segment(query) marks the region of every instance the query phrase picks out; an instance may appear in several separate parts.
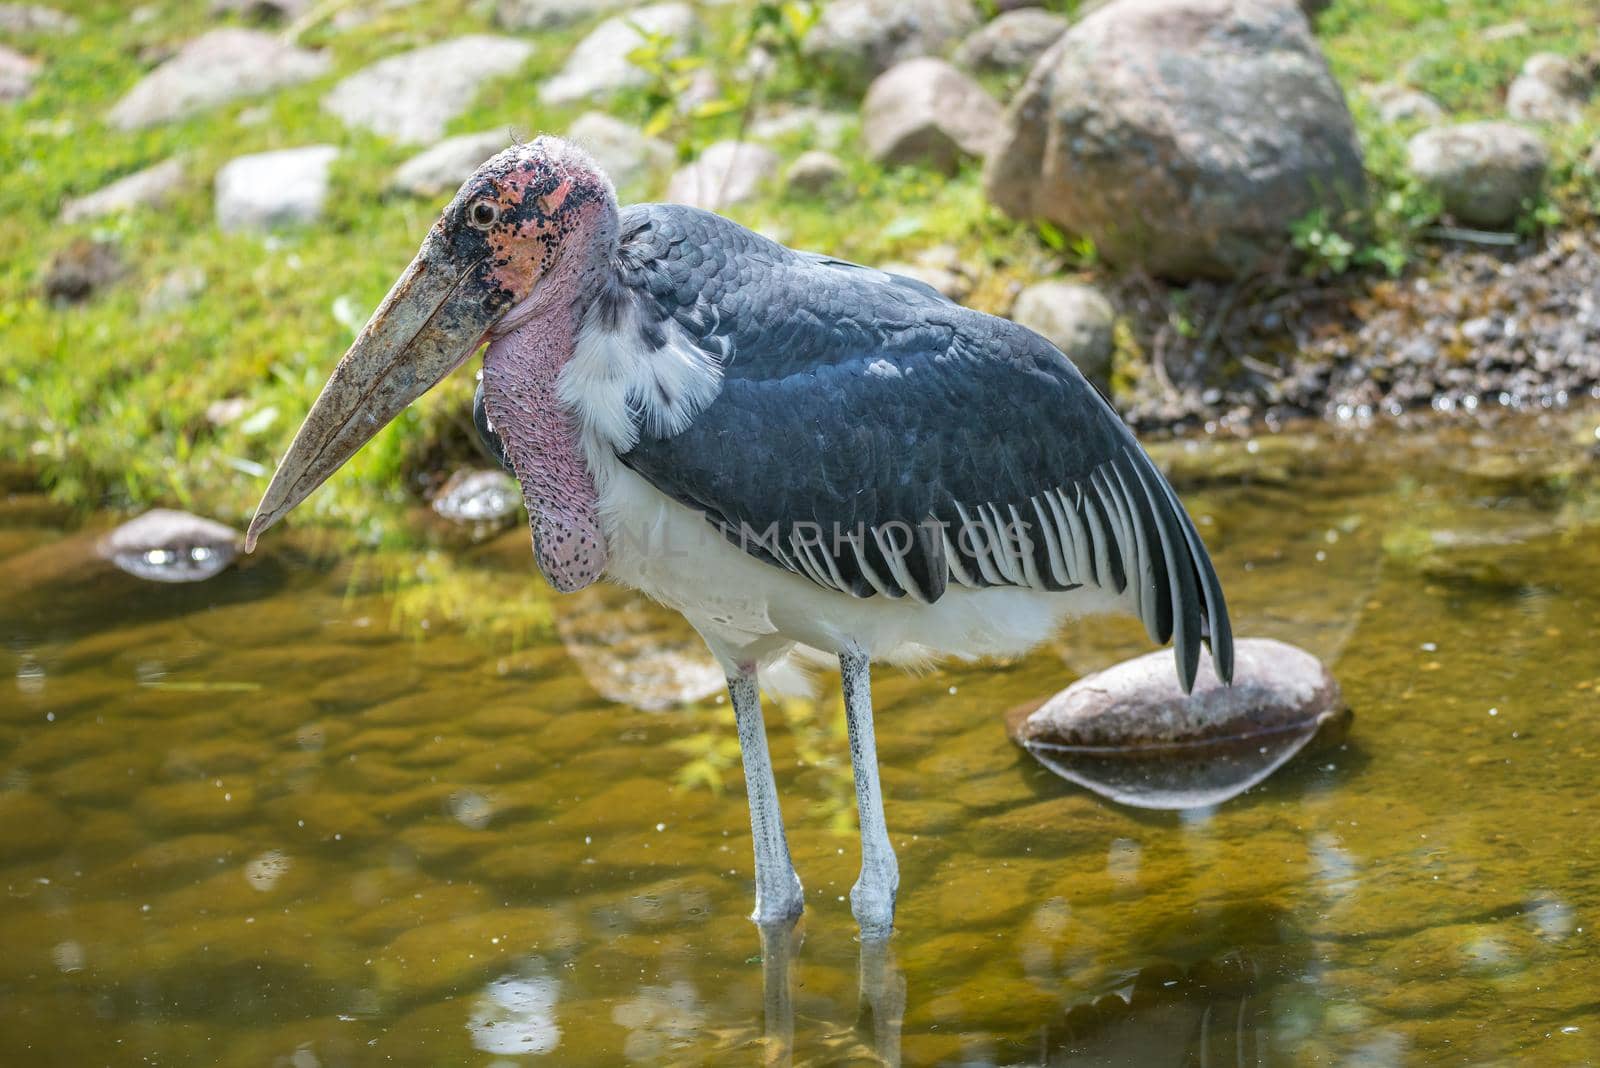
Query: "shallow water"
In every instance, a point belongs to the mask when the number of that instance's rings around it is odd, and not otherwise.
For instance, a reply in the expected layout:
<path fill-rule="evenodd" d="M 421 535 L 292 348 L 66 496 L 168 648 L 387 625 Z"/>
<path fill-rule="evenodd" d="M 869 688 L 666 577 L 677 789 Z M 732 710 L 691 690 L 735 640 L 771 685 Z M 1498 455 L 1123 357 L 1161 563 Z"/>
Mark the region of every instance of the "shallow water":
<path fill-rule="evenodd" d="M 327 537 L 275 534 L 258 557 L 202 586 L 153 586 L 84 562 L 95 529 L 66 531 L 48 502 L 20 493 L 0 508 L 0 887 L 0 1064 L 562 1064 L 782 1062 L 789 1033 L 795 1063 L 1022 1064 L 1583 1064 L 1600 1060 L 1600 865 L 1594 783 L 1600 768 L 1600 468 L 1594 411 L 1484 426 L 1283 435 L 1256 444 L 1172 444 L 1163 453 L 1214 551 L 1241 633 L 1289 639 L 1329 659 L 1357 716 L 1344 746 L 1296 760 L 1259 789 L 1214 810 L 1176 815 L 1120 808 L 1054 778 L 1006 740 L 1003 712 L 1145 647 L 1135 624 L 1081 624 L 1023 662 L 875 679 L 887 808 L 903 871 L 898 931 L 885 954 L 857 945 L 845 897 L 856 872 L 849 764 L 835 682 L 813 699 L 769 703 L 769 733 L 808 912 L 796 940 L 763 942 L 749 922 L 751 857 L 731 714 L 710 679 L 682 627 L 615 592 L 555 600 L 531 575 L 525 531 L 479 546 L 349 554 Z"/>

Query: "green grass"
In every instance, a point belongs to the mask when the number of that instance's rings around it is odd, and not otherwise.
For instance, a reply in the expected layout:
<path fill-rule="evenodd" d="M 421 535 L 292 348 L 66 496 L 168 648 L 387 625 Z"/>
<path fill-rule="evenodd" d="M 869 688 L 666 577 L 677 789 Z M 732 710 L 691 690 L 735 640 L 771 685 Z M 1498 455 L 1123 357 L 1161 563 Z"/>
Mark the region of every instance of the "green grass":
<path fill-rule="evenodd" d="M 347 130 L 318 106 L 322 94 L 340 77 L 385 54 L 467 32 L 495 32 L 482 3 L 423 0 L 341 33 L 318 25 L 301 42 L 331 51 L 335 69 L 312 83 L 134 134 L 113 130 L 102 121 L 111 104 L 149 68 L 140 51 L 183 41 L 211 25 L 194 17 L 205 5 L 169 1 L 135 24 L 122 3 L 61 0 L 85 25 L 75 37 L 38 36 L 19 45 L 47 64 L 30 98 L 0 110 L 7 165 L 0 169 L 0 455 L 23 457 L 57 498 L 81 507 L 177 505 L 237 522 L 247 516 L 298 421 L 351 336 L 351 317 L 364 318 L 411 256 L 441 204 L 386 194 L 387 177 L 416 149 Z M 1379 195 L 1375 241 L 1407 242 L 1416 226 L 1401 169 L 1406 131 L 1381 128 L 1356 88 L 1403 73 L 1461 118 L 1498 115 L 1505 86 L 1528 54 L 1548 49 L 1578 56 L 1595 41 L 1600 17 L 1589 0 L 1338 0 L 1321 19 L 1321 38 L 1356 111 Z M 971 303 L 1002 312 L 1016 283 L 1092 264 L 1092 249 L 1066 236 L 1011 222 L 986 205 L 975 166 L 950 179 L 912 169 L 884 172 L 849 139 L 840 151 L 851 174 L 846 200 L 770 197 L 729 213 L 788 242 L 868 262 L 906 259 L 930 245 L 953 244 L 984 278 Z M 467 455 L 470 375 L 463 373 L 407 412 L 304 508 L 310 516 L 356 527 L 380 540 L 427 470 Z M 212 223 L 211 179 L 227 160 L 239 154 L 320 142 L 342 147 L 326 219 L 318 225 L 264 237 L 220 234 Z M 491 84 L 450 132 L 504 128 L 524 134 L 563 130 L 581 108 L 542 109 L 534 89 L 589 26 L 536 36 L 536 54 L 522 73 Z M 179 152 L 188 158 L 192 183 L 170 208 L 70 227 L 57 221 L 60 202 Z M 82 235 L 115 236 L 132 268 L 127 278 L 83 307 L 53 307 L 42 299 L 41 276 L 51 254 Z M 614 100 L 609 109 L 629 121 L 661 124 L 685 154 L 740 130 L 750 100 L 734 85 L 721 105 L 684 118 L 662 114 L 664 83 Z M 1600 129 L 1600 107 L 1580 129 L 1555 133 L 1554 216 L 1576 222 L 1597 205 L 1595 179 L 1577 164 Z M 857 103 L 830 78 L 789 56 L 755 103 L 784 101 L 854 111 Z M 661 77 L 680 77 L 698 62 L 716 67 L 752 33 L 751 3 L 704 8 L 710 28 L 700 52 Z M 191 304 L 166 312 L 141 312 L 142 296 L 169 271 L 203 268 L 207 287 Z M 203 417 L 209 403 L 232 395 L 248 398 L 250 416 L 218 430 Z M 1526 35 L 1485 44 L 1482 29 L 1519 18 L 1529 24 Z M 799 136 L 778 148 L 789 158 L 811 146 Z M 781 30 L 755 25 L 781 51 Z M 662 192 L 649 188 L 624 191 L 639 200 Z"/>

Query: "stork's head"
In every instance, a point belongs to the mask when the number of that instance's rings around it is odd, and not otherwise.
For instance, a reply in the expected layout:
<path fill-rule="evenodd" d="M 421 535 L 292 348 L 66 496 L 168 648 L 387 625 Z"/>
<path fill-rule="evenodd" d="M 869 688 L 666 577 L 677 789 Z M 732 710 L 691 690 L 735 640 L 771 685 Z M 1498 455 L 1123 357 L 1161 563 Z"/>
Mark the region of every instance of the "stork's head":
<path fill-rule="evenodd" d="M 574 304 L 588 288 L 584 281 L 603 269 L 616 243 L 617 209 L 611 182 L 584 153 L 559 139 L 543 136 L 530 143 L 512 146 L 489 160 L 465 183 L 431 229 L 414 261 L 402 274 L 339 363 L 298 432 L 259 505 L 245 540 L 251 550 L 258 535 L 301 502 L 405 407 L 467 361 L 487 337 L 526 322 L 555 303 Z"/>

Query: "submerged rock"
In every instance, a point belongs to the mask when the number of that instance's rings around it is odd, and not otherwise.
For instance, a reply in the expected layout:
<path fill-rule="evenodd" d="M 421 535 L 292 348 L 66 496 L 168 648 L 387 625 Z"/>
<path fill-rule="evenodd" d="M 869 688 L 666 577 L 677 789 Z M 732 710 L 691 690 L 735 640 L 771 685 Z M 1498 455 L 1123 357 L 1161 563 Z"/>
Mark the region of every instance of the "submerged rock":
<path fill-rule="evenodd" d="M 1085 677 L 1032 711 L 1023 709 L 1012 726 L 1013 739 L 1056 774 L 1122 804 L 1150 809 L 1186 809 L 1219 804 L 1260 783 L 1320 734 L 1329 740 L 1342 736 L 1350 718 L 1339 685 L 1317 658 L 1298 648 L 1271 639 L 1245 639 L 1237 642 L 1233 685 L 1225 686 L 1217 679 L 1208 656 L 1203 657 L 1192 695 L 1182 693 L 1169 651 L 1151 653 Z"/>
<path fill-rule="evenodd" d="M 506 526 L 515 516 L 521 501 L 520 489 L 515 479 L 499 470 L 463 469 L 452 474 L 431 502 L 432 509 L 442 517 L 452 522 L 477 528 Z"/>
<path fill-rule="evenodd" d="M 239 533 L 232 528 L 214 520 L 167 508 L 153 508 L 136 519 L 131 519 L 101 539 L 98 548 L 101 558 L 110 561 L 129 574 L 153 582 L 200 582 L 222 573 L 239 556 Z"/>

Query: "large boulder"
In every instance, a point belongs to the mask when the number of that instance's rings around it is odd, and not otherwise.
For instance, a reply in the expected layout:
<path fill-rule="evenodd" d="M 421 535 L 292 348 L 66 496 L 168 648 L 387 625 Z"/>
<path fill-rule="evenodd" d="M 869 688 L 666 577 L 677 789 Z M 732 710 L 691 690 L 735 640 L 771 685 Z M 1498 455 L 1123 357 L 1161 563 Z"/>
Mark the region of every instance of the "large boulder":
<path fill-rule="evenodd" d="M 481 164 L 510 144 L 512 136 L 504 130 L 491 130 L 446 138 L 406 161 L 397 169 L 390 184 L 393 189 L 416 196 L 433 197 L 456 190 Z"/>
<path fill-rule="evenodd" d="M 1292 0 L 1119 0 L 1088 15 L 1042 57 L 1008 111 L 1000 146 L 989 158 L 984 181 L 992 201 L 1015 218 L 1041 218 L 1092 239 L 1108 261 L 1178 279 L 1244 276 L 1270 265 L 1285 249 L 1291 224 L 1315 210 L 1359 202 L 1364 194 L 1364 165 L 1351 116 L 1300 9 Z"/>
<path fill-rule="evenodd" d="M 127 175 L 92 193 L 65 201 L 61 210 L 62 222 L 72 223 L 125 212 L 141 207 L 160 206 L 172 198 L 185 180 L 185 166 L 182 158 L 174 157 Z"/>
<path fill-rule="evenodd" d="M 982 157 L 993 147 L 1004 116 L 1003 108 L 975 81 L 944 60 L 928 57 L 901 62 L 874 80 L 863 103 L 862 134 L 870 158 L 888 165 L 923 164 L 952 173 L 963 157 Z"/>
<path fill-rule="evenodd" d="M 218 226 L 225 231 L 262 230 L 311 223 L 320 218 L 329 188 L 329 170 L 339 151 L 335 146 L 316 145 L 237 157 L 220 169 L 215 180 L 215 209 Z"/>
<path fill-rule="evenodd" d="M 192 40 L 133 87 L 118 102 L 108 115 L 112 124 L 122 129 L 135 129 L 175 120 L 223 103 L 301 83 L 326 73 L 331 62 L 327 55 L 294 47 L 272 34 L 250 30 L 227 28 L 212 31 Z"/>
<path fill-rule="evenodd" d="M 567 138 L 589 152 L 619 190 L 635 186 L 653 176 L 666 171 L 676 158 L 672 146 L 663 140 L 646 135 L 641 129 L 601 112 L 588 112 L 575 119 L 567 131 Z"/>
<path fill-rule="evenodd" d="M 984 73 L 1026 71 L 1069 29 L 1070 23 L 1065 17 L 1037 8 L 1024 8 L 1001 14 L 963 42 L 953 57 L 958 65 L 971 70 Z"/>
<path fill-rule="evenodd" d="M 1511 118 L 1523 121 L 1554 124 L 1574 124 L 1581 120 L 1583 111 L 1594 84 L 1590 72 L 1581 65 L 1561 55 L 1541 52 L 1529 58 L 1509 88 L 1507 96 L 1507 113 Z"/>
<path fill-rule="evenodd" d="M 748 142 L 722 141 L 710 145 L 691 163 L 677 171 L 670 179 L 666 201 L 715 210 L 752 199 L 763 183 L 776 175 L 780 162 L 776 153 L 764 146 Z"/>
<path fill-rule="evenodd" d="M 384 58 L 342 80 L 324 97 L 323 106 L 347 124 L 404 142 L 429 142 L 442 138 L 447 124 L 470 105 L 485 81 L 514 73 L 528 60 L 534 48 L 526 41 L 489 35 L 469 35 Z"/>
<path fill-rule="evenodd" d="M 647 40 L 646 35 L 671 39 L 666 49 L 670 57 L 683 54 L 699 31 L 700 23 L 693 10 L 685 3 L 671 2 L 646 6 L 602 22 L 574 48 L 562 70 L 540 88 L 540 100 L 553 106 L 600 98 L 624 89 L 648 85 L 651 75 L 635 64 L 631 57 Z"/>
<path fill-rule="evenodd" d="M 1046 338 L 1066 355 L 1085 376 L 1103 388 L 1109 388 L 1114 350 L 1115 309 L 1099 291 L 1090 286 L 1060 281 L 1045 281 L 1027 287 L 1017 296 L 1010 318 Z"/>
<path fill-rule="evenodd" d="M 805 39 L 804 52 L 852 84 L 863 85 L 898 62 L 927 55 L 942 55 L 979 25 L 980 18 L 972 0 L 832 0 Z"/>
<path fill-rule="evenodd" d="M 1539 197 L 1550 161 L 1549 152 L 1541 138 L 1531 130 L 1505 122 L 1479 122 L 1436 128 L 1421 132 L 1409 143 L 1409 167 L 1416 177 L 1439 196 L 1446 210 L 1461 223 L 1495 229 L 1512 224 L 1526 203 Z"/>

